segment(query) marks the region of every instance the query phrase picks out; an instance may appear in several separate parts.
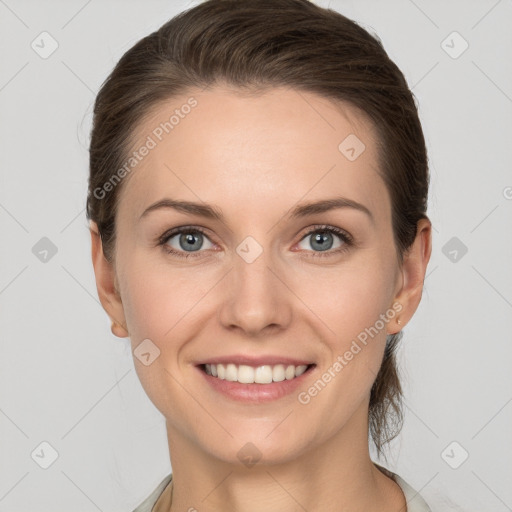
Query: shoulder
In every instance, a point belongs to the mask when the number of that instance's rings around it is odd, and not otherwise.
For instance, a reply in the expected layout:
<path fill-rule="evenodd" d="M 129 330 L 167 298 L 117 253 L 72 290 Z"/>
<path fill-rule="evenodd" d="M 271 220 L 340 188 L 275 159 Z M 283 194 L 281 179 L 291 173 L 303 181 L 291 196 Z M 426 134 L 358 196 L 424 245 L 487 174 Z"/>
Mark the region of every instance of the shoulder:
<path fill-rule="evenodd" d="M 374 462 L 374 465 L 385 474 L 394 480 L 399 485 L 403 492 L 407 503 L 407 512 L 432 512 L 432 510 L 420 494 L 409 484 L 401 477 L 397 474 L 385 468 Z"/>
<path fill-rule="evenodd" d="M 132 511 L 135 512 L 151 512 L 153 507 L 164 490 L 170 483 L 172 479 L 172 474 L 169 474 L 163 479 L 149 496 Z"/>

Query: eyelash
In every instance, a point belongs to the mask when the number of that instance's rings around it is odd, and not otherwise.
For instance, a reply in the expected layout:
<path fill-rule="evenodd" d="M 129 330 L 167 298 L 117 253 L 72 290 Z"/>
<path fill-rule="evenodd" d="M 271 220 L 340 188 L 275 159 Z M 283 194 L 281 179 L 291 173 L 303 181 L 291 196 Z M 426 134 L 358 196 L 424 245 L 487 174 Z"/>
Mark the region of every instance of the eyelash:
<path fill-rule="evenodd" d="M 331 251 L 313 251 L 313 257 L 327 257 L 347 251 L 354 245 L 354 238 L 345 231 L 335 227 L 326 225 L 319 225 L 314 227 L 303 236 L 300 241 L 317 232 L 324 233 L 331 233 L 337 235 L 343 242 L 342 247 Z M 194 234 L 199 233 L 208 238 L 208 236 L 204 230 L 198 227 L 188 226 L 176 228 L 166 232 L 158 238 L 158 246 L 162 246 L 166 253 L 182 258 L 199 257 L 202 251 L 177 251 L 171 248 L 167 244 L 169 239 L 178 234 Z"/>

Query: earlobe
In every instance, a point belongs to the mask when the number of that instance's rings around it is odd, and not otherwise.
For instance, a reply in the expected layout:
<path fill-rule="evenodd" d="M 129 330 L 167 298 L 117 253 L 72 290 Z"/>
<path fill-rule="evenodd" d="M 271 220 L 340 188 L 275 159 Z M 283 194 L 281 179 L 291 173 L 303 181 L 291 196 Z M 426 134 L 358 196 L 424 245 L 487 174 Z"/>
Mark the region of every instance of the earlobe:
<path fill-rule="evenodd" d="M 102 305 L 112 322 L 111 330 L 114 335 L 120 337 L 128 337 L 129 335 L 126 326 L 122 301 L 115 282 L 115 272 L 113 264 L 106 259 L 103 250 L 103 246 L 99 231 L 95 222 L 91 221 L 90 225 L 91 243 L 91 253 L 95 276 L 97 290 L 100 301 Z"/>
<path fill-rule="evenodd" d="M 111 330 L 114 335 L 121 338 L 125 338 L 129 336 L 129 334 L 126 328 L 115 321 L 112 321 Z"/>
<path fill-rule="evenodd" d="M 419 219 L 417 230 L 417 235 L 411 247 L 404 256 L 401 272 L 402 278 L 402 285 L 398 294 L 393 301 L 398 302 L 403 306 L 397 318 L 400 317 L 400 321 L 397 332 L 401 330 L 414 314 L 419 304 L 421 299 L 427 266 L 430 259 L 432 246 L 432 227 L 429 219 Z"/>

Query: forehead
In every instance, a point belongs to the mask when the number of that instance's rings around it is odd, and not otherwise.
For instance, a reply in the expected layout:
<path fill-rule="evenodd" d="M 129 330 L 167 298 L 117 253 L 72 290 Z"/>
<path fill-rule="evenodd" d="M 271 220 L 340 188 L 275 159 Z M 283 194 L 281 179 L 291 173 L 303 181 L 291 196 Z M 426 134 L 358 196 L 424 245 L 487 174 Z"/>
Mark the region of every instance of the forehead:
<path fill-rule="evenodd" d="M 368 117 L 350 104 L 335 102 L 312 93 L 285 88 L 273 88 L 257 94 L 251 94 L 228 88 L 217 87 L 209 90 L 193 90 L 160 103 L 151 109 L 134 131 L 132 150 L 143 154 L 124 183 L 119 205 L 128 204 L 134 216 L 151 202 L 167 197 L 218 204 L 230 215 L 241 211 L 259 213 L 272 209 L 272 205 L 290 206 L 302 199 L 309 201 L 339 195 L 361 202 L 384 219 L 390 207 L 388 195 L 379 173 L 376 132 Z M 151 149 L 140 152 L 143 145 Z"/>

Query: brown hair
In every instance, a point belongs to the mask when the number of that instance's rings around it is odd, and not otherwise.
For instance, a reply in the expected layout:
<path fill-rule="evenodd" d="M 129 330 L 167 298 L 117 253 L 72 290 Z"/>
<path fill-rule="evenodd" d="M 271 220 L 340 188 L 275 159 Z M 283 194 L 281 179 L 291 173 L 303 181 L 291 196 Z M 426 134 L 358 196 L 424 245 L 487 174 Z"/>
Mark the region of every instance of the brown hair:
<path fill-rule="evenodd" d="M 401 71 L 389 58 L 380 41 L 354 22 L 335 11 L 317 6 L 308 0 L 208 0 L 170 19 L 159 29 L 142 39 L 126 52 L 102 85 L 95 102 L 90 148 L 90 174 L 87 204 L 87 218 L 97 223 L 106 258 L 114 262 L 116 212 L 118 198 L 123 185 L 104 187 L 126 161 L 134 131 L 151 109 L 160 103 L 193 88 L 202 88 L 224 83 L 241 90 L 257 92 L 280 85 L 315 93 L 331 100 L 347 102 L 364 112 L 372 122 L 378 136 L 379 167 L 391 199 L 394 240 L 399 264 L 415 239 L 419 220 L 426 217 L 429 177 L 425 142 L 414 98 Z M 402 393 L 394 352 L 401 338 L 402 332 L 388 336 L 382 364 L 371 391 L 369 410 L 369 432 L 380 457 L 383 445 L 398 435 L 403 424 Z"/>

